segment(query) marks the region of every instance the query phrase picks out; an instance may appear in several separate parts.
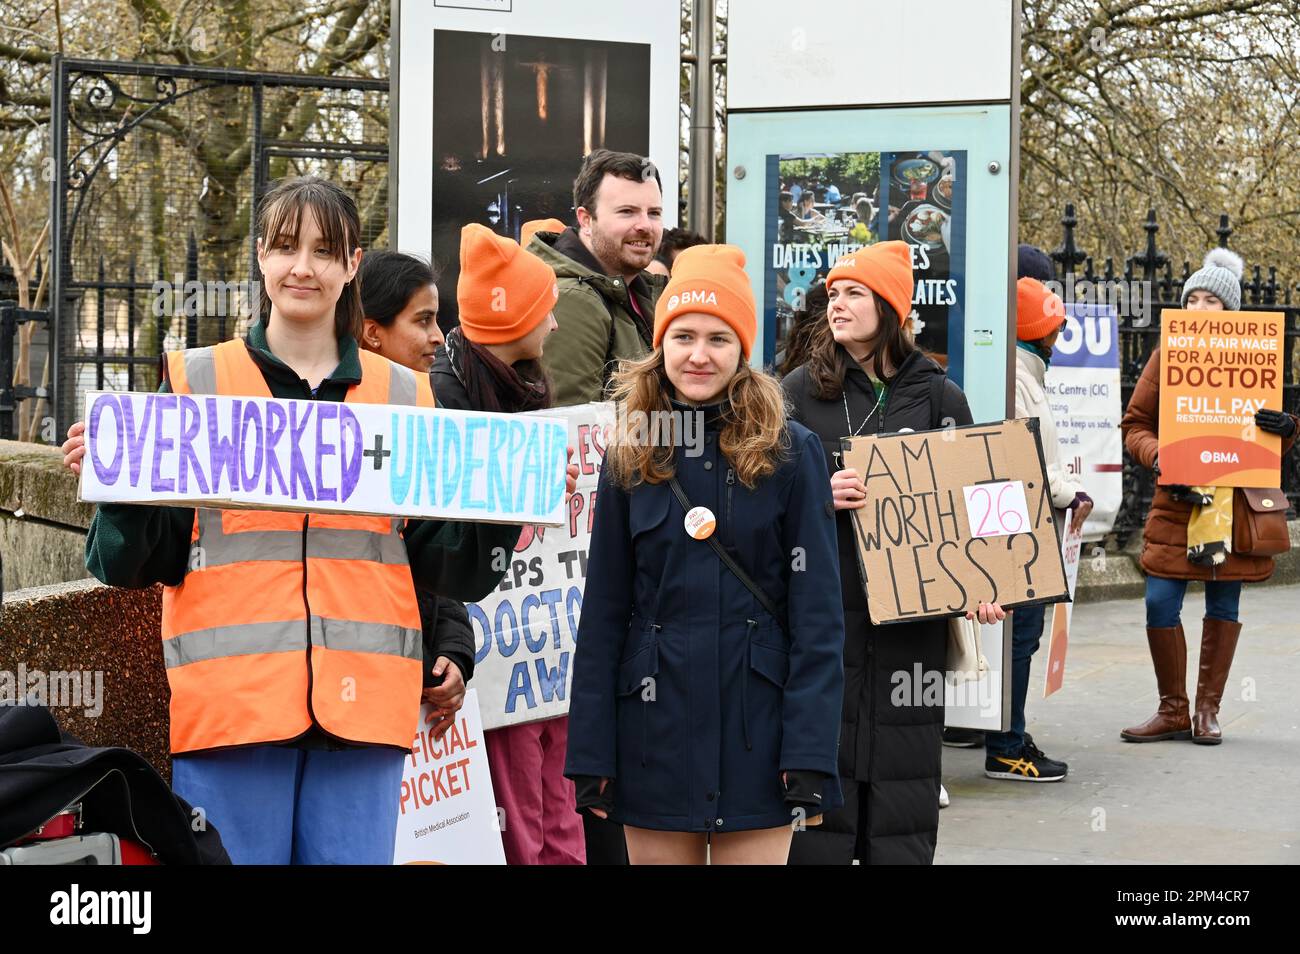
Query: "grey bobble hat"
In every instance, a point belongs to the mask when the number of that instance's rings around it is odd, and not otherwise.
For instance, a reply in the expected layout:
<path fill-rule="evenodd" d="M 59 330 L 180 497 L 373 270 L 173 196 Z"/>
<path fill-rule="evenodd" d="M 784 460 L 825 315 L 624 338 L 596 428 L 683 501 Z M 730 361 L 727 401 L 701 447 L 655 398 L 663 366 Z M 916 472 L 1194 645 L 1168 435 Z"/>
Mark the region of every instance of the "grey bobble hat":
<path fill-rule="evenodd" d="M 1225 248 L 1214 248 L 1206 255 L 1203 266 L 1189 277 L 1183 286 L 1180 304 L 1184 308 L 1191 293 L 1198 290 L 1206 291 L 1216 296 L 1223 302 L 1225 310 L 1236 311 L 1241 307 L 1241 279 L 1244 273 L 1244 261 L 1240 256 Z"/>

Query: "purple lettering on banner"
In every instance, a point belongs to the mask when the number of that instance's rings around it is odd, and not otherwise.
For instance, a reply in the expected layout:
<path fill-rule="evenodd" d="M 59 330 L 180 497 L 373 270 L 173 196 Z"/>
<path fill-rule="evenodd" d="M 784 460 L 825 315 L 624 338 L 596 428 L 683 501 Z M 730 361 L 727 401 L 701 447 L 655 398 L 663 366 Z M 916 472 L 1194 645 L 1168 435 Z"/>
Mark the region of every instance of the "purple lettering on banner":
<path fill-rule="evenodd" d="M 317 405 L 316 430 L 316 460 L 315 473 L 317 500 L 324 501 L 337 501 L 337 490 L 325 487 L 322 465 L 325 458 L 335 456 L 337 447 L 332 443 L 325 443 L 323 425 L 325 420 L 337 420 L 339 406 L 329 402 L 323 402 Z"/>
<path fill-rule="evenodd" d="M 124 451 L 124 430 L 122 413 L 117 396 L 105 394 L 96 399 L 88 417 L 87 428 L 90 445 L 97 451 L 97 443 L 101 428 L 101 418 L 106 409 L 111 412 L 114 420 L 116 439 L 113 460 L 109 466 L 103 465 L 97 453 L 89 454 L 96 477 L 102 485 L 112 485 L 116 482 L 121 470 Z"/>
<path fill-rule="evenodd" d="M 316 495 L 312 493 L 312 476 L 307 471 L 307 459 L 303 458 L 303 433 L 312 417 L 312 405 L 293 400 L 289 404 L 289 494 L 292 499 L 298 499 L 298 486 L 302 485 L 304 500 L 316 500 Z M 298 421 L 298 411 L 303 411 L 303 419 Z"/>
<path fill-rule="evenodd" d="M 264 442 L 263 424 L 260 406 L 250 400 L 243 408 L 240 430 L 240 439 L 239 443 L 241 459 L 239 472 L 243 489 L 255 492 L 263 466 Z M 251 473 L 245 468 L 249 457 L 247 450 L 250 445 L 250 423 L 252 428 L 251 432 L 255 442 L 252 457 L 253 467 Z"/>
<path fill-rule="evenodd" d="M 339 452 L 342 468 L 342 478 L 339 501 L 344 503 L 348 500 L 358 484 L 361 470 L 363 445 L 361 427 L 352 410 L 345 405 L 339 408 L 340 439 Z"/>
<path fill-rule="evenodd" d="M 221 435 L 218 430 L 217 399 L 208 396 L 205 402 L 206 408 L 209 461 L 213 493 L 220 493 L 223 471 L 230 492 L 235 492 L 239 486 L 239 467 L 241 452 L 239 440 L 240 435 L 241 399 L 233 399 L 231 403 L 230 428 L 228 437 Z"/>
<path fill-rule="evenodd" d="M 476 451 L 475 434 L 485 428 L 488 422 L 481 418 L 473 418 L 465 423 L 465 439 L 464 446 L 466 453 L 463 469 L 461 492 L 462 497 L 461 506 L 466 509 L 487 510 L 486 500 L 473 498 L 473 477 L 476 470 L 484 467 L 484 460 Z"/>
<path fill-rule="evenodd" d="M 301 447 L 302 436 L 310 421 L 312 405 L 295 401 L 290 403 L 290 423 L 289 427 L 290 447 L 290 497 L 296 501 L 299 497 L 299 484 L 302 488 L 302 497 L 307 501 L 315 501 L 313 489 Z M 298 416 L 299 409 L 303 411 L 303 416 L 300 422 Z"/>
<path fill-rule="evenodd" d="M 178 445 L 178 491 L 183 494 L 188 493 L 188 482 L 189 470 L 193 471 L 194 482 L 199 493 L 205 495 L 209 492 L 207 482 L 194 448 L 194 442 L 199 433 L 202 423 L 199 404 L 193 397 L 181 394 L 178 398 L 181 423 L 181 428 Z"/>
<path fill-rule="evenodd" d="M 163 411 L 174 410 L 177 405 L 177 396 L 173 394 L 158 394 L 156 399 L 153 434 L 154 442 L 151 475 L 151 491 L 155 493 L 175 491 L 175 478 L 163 478 L 160 473 L 160 465 L 165 452 L 170 451 L 174 445 L 174 441 L 163 436 Z"/>
<path fill-rule="evenodd" d="M 133 403 L 129 398 L 121 403 L 125 427 L 126 445 L 130 484 L 134 488 L 138 483 L 142 462 L 144 445 L 146 441 L 150 418 L 154 407 L 155 395 L 149 395 L 144 402 L 144 409 L 139 428 L 135 427 Z"/>
<path fill-rule="evenodd" d="M 279 465 L 277 444 L 285 431 L 288 421 L 287 413 L 282 405 L 273 402 L 266 404 L 265 435 L 265 445 L 266 477 L 264 494 L 272 494 L 272 475 L 278 480 L 280 494 L 287 497 L 289 492 Z"/>

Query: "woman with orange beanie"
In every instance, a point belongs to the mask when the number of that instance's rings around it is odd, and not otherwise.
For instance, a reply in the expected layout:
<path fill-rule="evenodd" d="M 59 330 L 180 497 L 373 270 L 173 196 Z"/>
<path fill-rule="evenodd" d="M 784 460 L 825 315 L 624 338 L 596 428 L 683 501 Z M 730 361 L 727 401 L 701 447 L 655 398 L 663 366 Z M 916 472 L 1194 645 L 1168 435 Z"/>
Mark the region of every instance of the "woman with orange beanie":
<path fill-rule="evenodd" d="M 795 834 L 790 863 L 925 864 L 932 862 L 937 840 L 943 704 L 912 703 L 912 693 L 897 693 L 894 673 L 941 672 L 946 668 L 947 622 L 941 618 L 876 627 L 870 622 L 866 593 L 859 572 L 851 512 L 868 504 L 863 476 L 840 465 L 838 454 L 843 437 L 970 424 L 973 420 L 963 392 L 936 364 L 917 349 L 904 323 L 912 312 L 913 282 L 910 245 L 888 240 L 841 256 L 827 276 L 828 308 L 811 341 L 809 361 L 782 380 L 792 417 L 816 433 L 829 462 L 838 536 L 844 636 L 845 685 L 838 762 L 845 807 L 827 814 L 824 825 Z M 977 616 L 982 623 L 998 620 L 1005 616 L 998 604 L 981 604 Z"/>
<path fill-rule="evenodd" d="M 457 296 L 460 325 L 449 332 L 430 369 L 437 406 L 454 409 L 512 413 L 544 410 L 552 405 L 549 383 L 540 363 L 544 340 L 557 327 L 551 311 L 559 295 L 552 268 L 514 242 L 474 223 L 462 228 Z M 497 805 L 504 811 L 503 842 L 508 864 L 584 864 L 585 858 L 583 827 L 572 811 L 573 786 L 562 774 L 568 719 L 561 717 L 488 731 L 484 735 Z"/>
<path fill-rule="evenodd" d="M 656 307 L 652 354 L 622 367 L 614 379 L 620 415 L 601 474 L 573 679 L 566 774 L 578 784 L 578 808 L 624 824 L 630 863 L 785 863 L 793 829 L 810 823 L 841 802 L 835 774 L 843 631 L 829 474 L 815 435 L 787 419 L 778 383 L 747 364 L 756 333 L 756 305 L 739 249 L 704 244 L 682 251 Z M 637 427 L 638 420 L 666 421 L 694 414 L 705 438 L 686 447 L 647 436 L 686 428 Z"/>

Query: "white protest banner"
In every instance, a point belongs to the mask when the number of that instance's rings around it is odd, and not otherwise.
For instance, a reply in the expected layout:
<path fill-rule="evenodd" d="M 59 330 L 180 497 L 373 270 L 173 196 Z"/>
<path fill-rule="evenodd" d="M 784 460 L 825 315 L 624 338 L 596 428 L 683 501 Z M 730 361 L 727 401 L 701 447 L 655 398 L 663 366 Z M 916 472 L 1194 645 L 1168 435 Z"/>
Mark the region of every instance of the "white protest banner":
<path fill-rule="evenodd" d="M 484 725 L 489 729 L 566 715 L 587 562 L 587 554 L 596 501 L 596 489 L 605 448 L 607 428 L 614 422 L 613 404 L 595 403 L 551 411 L 568 417 L 568 441 L 575 449 L 573 461 L 579 465 L 578 487 L 568 503 L 566 524 L 558 528 L 524 527 L 505 578 L 488 598 L 466 605 L 477 641 L 473 683 L 480 692 Z"/>
<path fill-rule="evenodd" d="M 1044 692 L 1044 699 L 1059 689 L 1063 684 L 1069 627 L 1072 616 L 1073 602 L 1055 604 L 1051 618 L 1051 626 Z M 1063 519 L 1063 528 L 1062 555 L 1071 597 L 1073 600 L 1077 579 L 1083 535 L 1071 527 L 1068 513 Z"/>
<path fill-rule="evenodd" d="M 565 518 L 566 425 L 563 419 L 539 415 L 506 415 L 404 406 L 226 396 L 89 392 L 86 401 L 86 458 L 81 471 L 80 498 L 87 501 L 345 513 L 560 526 Z"/>
<path fill-rule="evenodd" d="M 1122 417 L 1118 345 L 1118 317 L 1113 305 L 1070 302 L 1067 307 L 1066 329 L 1058 337 L 1045 378 L 1045 389 L 1056 428 L 1062 466 L 1080 481 L 1085 492 L 1094 500 L 1094 507 L 1083 526 L 1083 540 L 1097 541 L 1111 531 L 1122 500 L 1122 438 L 1119 425 Z"/>
<path fill-rule="evenodd" d="M 506 864 L 501 838 L 502 825 L 494 797 L 476 691 L 469 688 L 457 717 L 440 740 L 431 734 L 437 720 L 429 720 L 434 706 L 422 704 L 419 727 L 411 754 L 405 760 L 400 795 L 398 824 L 395 839 L 394 864 Z"/>

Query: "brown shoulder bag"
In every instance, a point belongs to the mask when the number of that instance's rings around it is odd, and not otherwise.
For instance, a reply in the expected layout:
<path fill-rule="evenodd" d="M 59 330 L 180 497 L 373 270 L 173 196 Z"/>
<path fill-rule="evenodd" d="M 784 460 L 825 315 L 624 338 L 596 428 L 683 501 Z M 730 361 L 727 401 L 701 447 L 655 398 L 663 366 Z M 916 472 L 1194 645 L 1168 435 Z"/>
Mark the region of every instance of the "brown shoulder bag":
<path fill-rule="evenodd" d="M 1272 557 L 1285 552 L 1291 547 L 1286 514 L 1290 503 L 1281 489 L 1237 488 L 1233 496 L 1232 552 L 1239 555 L 1254 557 Z"/>

